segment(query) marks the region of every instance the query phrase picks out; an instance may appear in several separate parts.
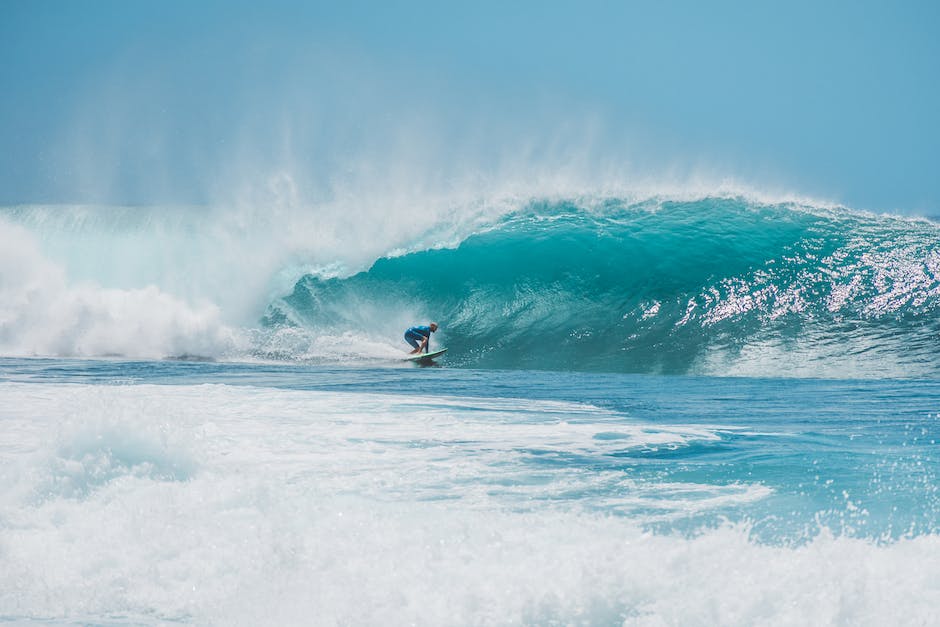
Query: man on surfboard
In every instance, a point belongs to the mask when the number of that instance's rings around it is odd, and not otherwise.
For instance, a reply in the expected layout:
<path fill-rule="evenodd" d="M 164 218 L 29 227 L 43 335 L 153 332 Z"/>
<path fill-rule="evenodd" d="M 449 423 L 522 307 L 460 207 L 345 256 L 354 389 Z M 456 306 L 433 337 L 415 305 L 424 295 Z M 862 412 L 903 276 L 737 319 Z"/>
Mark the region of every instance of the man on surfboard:
<path fill-rule="evenodd" d="M 422 351 L 428 352 L 429 346 L 430 335 L 438 329 L 438 325 L 433 321 L 427 326 L 414 326 L 410 328 L 405 332 L 404 337 L 405 341 L 411 345 L 414 349 L 409 354 L 416 354 Z"/>

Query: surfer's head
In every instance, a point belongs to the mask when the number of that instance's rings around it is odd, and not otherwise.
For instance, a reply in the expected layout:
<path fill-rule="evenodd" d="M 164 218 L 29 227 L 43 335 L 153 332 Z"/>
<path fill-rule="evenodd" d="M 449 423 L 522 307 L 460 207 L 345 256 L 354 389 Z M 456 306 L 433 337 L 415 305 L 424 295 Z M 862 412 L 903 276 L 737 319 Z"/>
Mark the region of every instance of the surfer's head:
<path fill-rule="evenodd" d="M 439 328 L 438 327 L 437 323 L 433 322 L 431 322 L 429 326 L 431 332 L 437 332 L 435 331 Z"/>

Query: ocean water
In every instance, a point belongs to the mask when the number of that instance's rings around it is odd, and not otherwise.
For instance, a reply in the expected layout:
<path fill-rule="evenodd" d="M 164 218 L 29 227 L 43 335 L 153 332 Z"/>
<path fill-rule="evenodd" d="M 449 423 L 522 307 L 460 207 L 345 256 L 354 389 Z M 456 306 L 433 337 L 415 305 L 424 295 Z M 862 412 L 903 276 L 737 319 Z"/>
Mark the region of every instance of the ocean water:
<path fill-rule="evenodd" d="M 198 624 L 931 625 L 940 620 L 940 357 L 940 227 L 935 222 L 797 201 L 777 202 L 738 195 L 634 198 L 621 196 L 510 197 L 437 206 L 420 232 L 379 217 L 353 246 L 350 211 L 95 207 L 10 207 L 0 210 L 0 552 L 0 620 L 54 624 Z M 451 349 L 435 368 L 402 363 L 404 327 L 433 319 L 442 325 L 432 342 Z"/>

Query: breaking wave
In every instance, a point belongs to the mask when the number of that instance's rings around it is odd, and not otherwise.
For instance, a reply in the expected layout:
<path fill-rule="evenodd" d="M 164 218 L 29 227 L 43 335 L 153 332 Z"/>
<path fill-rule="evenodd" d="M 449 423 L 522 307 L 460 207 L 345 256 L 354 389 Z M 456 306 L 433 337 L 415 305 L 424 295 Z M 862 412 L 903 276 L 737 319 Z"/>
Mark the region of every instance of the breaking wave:
<path fill-rule="evenodd" d="M 434 320 L 442 326 L 433 342 L 450 347 L 448 366 L 756 376 L 931 377 L 940 374 L 940 224 L 926 219 L 873 214 L 797 200 L 783 202 L 736 194 L 637 197 L 553 193 L 460 201 L 449 206 L 443 198 L 410 208 L 395 199 L 384 214 L 378 206 L 232 210 L 163 208 L 11 207 L 0 214 L 0 354 L 11 355 L 250 358 L 355 362 L 395 359 L 406 348 L 400 336 L 405 327 Z"/>
<path fill-rule="evenodd" d="M 449 363 L 472 367 L 672 373 L 839 376 L 929 376 L 939 373 L 940 325 L 940 226 L 930 221 L 789 203 L 766 204 L 733 197 L 632 203 L 624 200 L 533 202 L 463 239 L 457 246 L 403 252 L 378 259 L 368 270 L 341 278 L 312 273 L 302 277 L 289 295 L 272 303 L 264 319 L 266 327 L 339 339 L 358 332 L 397 337 L 404 325 L 434 319 L 442 325 L 439 339 L 451 349 Z"/>

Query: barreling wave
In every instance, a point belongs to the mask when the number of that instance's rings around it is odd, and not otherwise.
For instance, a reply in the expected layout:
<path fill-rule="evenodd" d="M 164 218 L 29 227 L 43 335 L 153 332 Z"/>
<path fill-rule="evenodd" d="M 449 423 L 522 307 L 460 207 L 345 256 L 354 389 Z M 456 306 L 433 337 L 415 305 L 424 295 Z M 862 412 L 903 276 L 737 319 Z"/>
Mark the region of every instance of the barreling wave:
<path fill-rule="evenodd" d="M 0 343 L 1 355 L 163 357 L 184 355 L 228 359 L 259 357 L 302 361 L 383 362 L 399 358 L 405 347 L 400 335 L 408 325 L 435 320 L 442 326 L 433 341 L 449 346 L 449 366 L 721 375 L 844 377 L 940 377 L 940 225 L 930 220 L 871 214 L 795 200 L 784 202 L 734 195 L 633 199 L 623 195 L 517 196 L 427 200 L 419 207 L 338 204 L 313 207 L 206 209 L 63 207 L 12 207 L 0 212 Z"/>
<path fill-rule="evenodd" d="M 450 348 L 448 364 L 470 367 L 781 376 L 937 376 L 940 370 L 940 225 L 931 221 L 788 203 L 763 203 L 737 197 L 692 200 L 534 201 L 464 238 L 456 246 L 406 252 L 378 259 L 369 269 L 350 276 L 332 278 L 314 272 L 299 279 L 290 294 L 271 303 L 262 324 L 271 332 L 335 338 L 337 346 L 358 333 L 398 337 L 405 326 L 434 319 L 441 324 L 440 340 Z M 268 343 L 257 350 L 276 353 Z"/>

